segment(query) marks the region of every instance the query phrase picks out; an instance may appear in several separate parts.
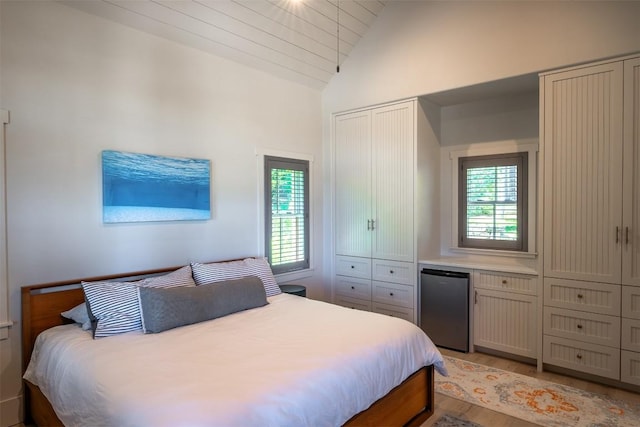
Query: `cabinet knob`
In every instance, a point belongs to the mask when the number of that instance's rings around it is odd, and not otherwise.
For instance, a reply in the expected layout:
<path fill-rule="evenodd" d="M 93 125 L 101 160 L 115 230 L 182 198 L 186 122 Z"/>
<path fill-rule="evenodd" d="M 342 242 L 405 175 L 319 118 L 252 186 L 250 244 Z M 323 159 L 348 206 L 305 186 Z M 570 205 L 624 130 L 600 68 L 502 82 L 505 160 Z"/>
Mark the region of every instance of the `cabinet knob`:
<path fill-rule="evenodd" d="M 583 297 L 583 295 L 581 294 L 579 294 L 577 295 L 578 299 L 582 299 Z"/>
<path fill-rule="evenodd" d="M 353 269 L 356 267 L 353 265 L 351 265 L 350 268 Z"/>
<path fill-rule="evenodd" d="M 503 279 L 502 282 L 502 284 L 507 284 L 507 280 L 505 279 Z"/>
<path fill-rule="evenodd" d="M 390 270 L 390 274 L 394 274 L 394 270 Z"/>
<path fill-rule="evenodd" d="M 578 329 L 582 329 L 584 327 L 580 324 L 578 324 L 577 327 Z"/>
<path fill-rule="evenodd" d="M 389 294 L 390 296 L 394 296 L 393 292 L 390 292 Z"/>
<path fill-rule="evenodd" d="M 576 357 L 577 359 L 581 360 L 582 359 L 582 355 L 581 354 L 577 354 Z"/>
<path fill-rule="evenodd" d="M 351 289 L 353 290 L 356 288 L 353 286 L 351 286 Z"/>

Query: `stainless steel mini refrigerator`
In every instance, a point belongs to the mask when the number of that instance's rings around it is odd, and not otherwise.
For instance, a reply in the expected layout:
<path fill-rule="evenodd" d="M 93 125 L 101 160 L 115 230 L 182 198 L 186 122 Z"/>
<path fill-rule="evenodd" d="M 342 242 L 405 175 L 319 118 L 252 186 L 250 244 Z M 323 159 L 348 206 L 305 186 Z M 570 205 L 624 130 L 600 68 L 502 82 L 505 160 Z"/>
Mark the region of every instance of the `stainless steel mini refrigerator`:
<path fill-rule="evenodd" d="M 423 269 L 421 273 L 420 296 L 420 326 L 437 346 L 465 352 L 469 352 L 469 274 L 465 273 L 427 269 Z"/>

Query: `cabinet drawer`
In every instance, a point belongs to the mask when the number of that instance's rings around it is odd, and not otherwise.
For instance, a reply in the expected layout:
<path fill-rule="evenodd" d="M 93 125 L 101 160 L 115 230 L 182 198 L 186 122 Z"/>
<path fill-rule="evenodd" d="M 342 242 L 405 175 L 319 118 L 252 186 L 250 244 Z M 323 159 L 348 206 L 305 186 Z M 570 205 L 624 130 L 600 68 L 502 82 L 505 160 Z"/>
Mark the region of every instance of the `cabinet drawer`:
<path fill-rule="evenodd" d="M 413 309 L 414 307 L 414 288 L 411 286 L 399 284 L 383 282 L 374 282 L 372 284 L 372 298 L 373 302 L 387 304 Z"/>
<path fill-rule="evenodd" d="M 640 287 L 626 286 L 622 286 L 622 316 L 625 317 L 635 319 L 640 319 Z"/>
<path fill-rule="evenodd" d="M 640 353 L 636 353 L 628 351 L 623 350 L 621 353 L 621 381 L 627 383 L 638 385 L 640 385 Z"/>
<path fill-rule="evenodd" d="M 621 346 L 623 349 L 627 350 L 640 352 L 640 320 L 631 319 L 627 319 L 623 318 L 622 321 Z"/>
<path fill-rule="evenodd" d="M 335 297 L 334 302 L 336 304 L 344 307 L 366 311 L 371 311 L 371 300 L 363 300 L 355 298 L 344 297 L 339 295 Z"/>
<path fill-rule="evenodd" d="M 336 274 L 345 276 L 356 277 L 366 279 L 371 279 L 371 258 L 365 258 L 342 256 L 336 256 Z"/>
<path fill-rule="evenodd" d="M 553 278 L 544 278 L 544 305 L 610 315 L 619 316 L 620 312 L 620 308 L 621 286 L 611 284 L 568 280 Z"/>
<path fill-rule="evenodd" d="M 567 338 L 614 347 L 619 347 L 620 343 L 620 318 L 618 317 L 550 307 L 544 307 L 544 332 L 545 334 L 563 338 Z"/>
<path fill-rule="evenodd" d="M 620 379 L 620 350 L 615 348 L 588 343 L 545 335 L 543 341 L 543 362 L 549 364 L 591 374 L 614 379 Z"/>
<path fill-rule="evenodd" d="M 413 322 L 413 315 L 414 311 L 412 309 L 390 305 L 373 302 L 372 307 L 372 311 L 383 314 Z"/>
<path fill-rule="evenodd" d="M 475 271 L 473 275 L 474 288 L 500 290 L 535 295 L 537 294 L 537 284 L 538 280 L 536 276 L 512 274 L 507 274 L 499 272 L 485 271 Z"/>
<path fill-rule="evenodd" d="M 367 279 L 363 279 L 343 276 L 336 276 L 335 294 L 351 298 L 356 298 L 370 300 L 371 298 L 371 281 Z"/>
<path fill-rule="evenodd" d="M 417 277 L 417 271 L 413 263 L 400 262 L 394 261 L 374 259 L 372 271 L 373 280 L 405 284 L 408 285 L 413 285 L 416 277 Z"/>

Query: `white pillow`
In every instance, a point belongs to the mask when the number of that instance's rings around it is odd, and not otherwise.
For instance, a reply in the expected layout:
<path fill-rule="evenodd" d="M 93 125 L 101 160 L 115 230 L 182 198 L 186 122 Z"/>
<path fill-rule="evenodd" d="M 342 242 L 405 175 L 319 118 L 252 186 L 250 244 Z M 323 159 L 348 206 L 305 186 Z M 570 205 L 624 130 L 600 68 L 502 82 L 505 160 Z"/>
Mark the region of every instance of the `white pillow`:
<path fill-rule="evenodd" d="M 133 331 L 142 330 L 142 324 L 139 301 L 138 287 L 151 287 L 166 288 L 186 286 L 195 286 L 191 271 L 191 266 L 185 266 L 171 273 L 161 276 L 153 277 L 134 282 L 81 282 L 88 305 L 88 312 L 92 323 L 94 338 L 104 337 Z"/>
<path fill-rule="evenodd" d="M 220 262 L 204 264 L 198 263 L 191 263 L 191 266 L 196 285 L 201 285 L 213 283 L 250 276 L 256 276 L 260 278 L 264 286 L 267 297 L 280 294 L 281 290 L 277 284 L 266 258 L 247 258 L 241 261 Z"/>

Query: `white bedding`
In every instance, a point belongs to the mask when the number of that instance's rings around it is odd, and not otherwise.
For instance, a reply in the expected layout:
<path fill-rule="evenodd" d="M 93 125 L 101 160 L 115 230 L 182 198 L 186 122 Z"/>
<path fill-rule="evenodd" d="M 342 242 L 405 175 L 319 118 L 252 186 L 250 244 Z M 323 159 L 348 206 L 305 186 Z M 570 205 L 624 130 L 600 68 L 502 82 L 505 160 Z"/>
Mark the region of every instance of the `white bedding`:
<path fill-rule="evenodd" d="M 283 293 L 269 299 L 269 305 L 213 320 L 154 334 L 135 332 L 95 340 L 77 325 L 66 325 L 47 330 L 38 337 L 25 378 L 39 387 L 52 404 L 62 422 L 68 427 L 77 426 L 339 426 L 383 396 L 421 367 L 433 364 L 442 373 L 446 373 L 442 356 L 421 329 L 406 321 L 372 313 L 353 310 Z"/>

